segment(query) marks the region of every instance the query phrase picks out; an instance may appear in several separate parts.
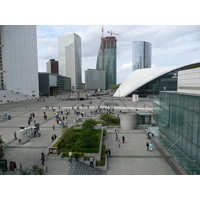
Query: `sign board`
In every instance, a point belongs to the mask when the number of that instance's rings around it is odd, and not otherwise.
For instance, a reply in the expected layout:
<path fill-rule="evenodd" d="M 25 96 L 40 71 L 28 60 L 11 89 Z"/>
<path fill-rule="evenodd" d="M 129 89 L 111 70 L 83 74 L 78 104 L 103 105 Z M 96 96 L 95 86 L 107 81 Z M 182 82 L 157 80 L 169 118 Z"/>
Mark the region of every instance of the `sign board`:
<path fill-rule="evenodd" d="M 49 155 L 58 155 L 58 148 L 56 147 L 53 147 L 49 148 Z"/>

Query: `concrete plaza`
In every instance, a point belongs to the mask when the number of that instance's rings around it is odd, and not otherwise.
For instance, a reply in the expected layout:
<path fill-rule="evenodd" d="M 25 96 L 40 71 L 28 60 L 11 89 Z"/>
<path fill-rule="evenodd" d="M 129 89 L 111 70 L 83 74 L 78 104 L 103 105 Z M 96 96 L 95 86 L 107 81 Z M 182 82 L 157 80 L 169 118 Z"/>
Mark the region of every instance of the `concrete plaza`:
<path fill-rule="evenodd" d="M 106 109 L 109 105 L 113 105 L 116 114 L 119 114 L 120 111 L 125 112 L 133 112 L 136 108 L 140 111 L 152 111 L 152 100 L 140 100 L 137 104 L 124 98 L 113 98 L 108 96 L 103 98 L 91 97 L 89 99 L 81 101 L 77 100 L 67 100 L 61 101 L 60 99 L 67 95 L 59 95 L 61 96 L 45 98 L 45 101 L 30 100 L 4 104 L 0 104 L 0 114 L 1 118 L 0 127 L 0 132 L 3 140 L 6 144 L 4 159 L 7 159 L 8 165 L 8 171 L 2 174 L 5 175 L 9 175 L 14 172 L 9 170 L 10 161 L 16 162 L 18 169 L 21 162 L 23 169 L 29 169 L 35 164 L 41 165 L 40 157 L 42 152 L 45 152 L 48 147 L 52 144 L 51 135 L 55 134 L 59 137 L 62 133 L 62 128 L 55 122 L 55 115 L 52 111 L 52 107 L 56 108 L 60 107 L 71 111 L 68 117 L 68 123 L 72 125 L 77 116 L 73 112 L 72 107 L 76 108 L 79 107 L 79 112 L 85 112 L 89 117 L 92 111 L 99 106 Z M 146 136 L 148 129 L 136 130 L 123 130 L 119 128 L 119 140 L 124 135 L 126 139 L 126 143 L 122 144 L 119 149 L 116 139 L 115 133 L 113 128 L 108 128 L 107 133 L 107 138 L 105 142 L 106 148 L 110 148 L 112 157 L 107 159 L 107 175 L 177 175 L 186 174 L 184 170 L 166 150 L 156 137 L 151 140 L 154 146 L 153 151 L 151 152 L 146 151 L 145 145 L 147 141 Z M 34 113 L 35 117 L 33 120 L 40 124 L 41 137 L 30 138 L 25 144 L 20 144 L 17 139 L 15 141 L 13 133 L 19 129 L 19 127 L 28 127 L 28 118 L 30 113 Z M 68 162 L 66 159 L 54 160 L 47 159 L 45 162 L 48 168 L 46 175 L 67 175 L 69 172 Z M 11 120 L 3 120 L 2 117 L 4 110 L 11 116 Z M 43 112 L 45 112 L 47 116 L 47 120 L 43 120 Z M 55 124 L 55 130 L 51 127 Z"/>

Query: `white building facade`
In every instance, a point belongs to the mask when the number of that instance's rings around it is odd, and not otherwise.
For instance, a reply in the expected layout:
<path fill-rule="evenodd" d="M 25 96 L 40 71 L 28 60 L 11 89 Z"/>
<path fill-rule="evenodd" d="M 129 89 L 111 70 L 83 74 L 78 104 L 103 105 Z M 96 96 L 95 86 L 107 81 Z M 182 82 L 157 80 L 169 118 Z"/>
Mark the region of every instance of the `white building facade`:
<path fill-rule="evenodd" d="M 38 73 L 38 65 L 37 46 L 36 25 L 1 25 L 0 28 L 0 79 L 1 83 L 0 88 L 2 90 L 6 90 L 21 93 L 25 95 L 29 95 L 35 97 L 39 97 Z"/>
<path fill-rule="evenodd" d="M 58 40 L 58 52 L 59 70 L 59 74 L 66 76 L 71 78 L 71 82 L 72 90 L 75 90 L 82 89 L 82 71 L 81 52 L 81 39 L 77 34 L 73 33 L 67 35 L 59 37 Z"/>

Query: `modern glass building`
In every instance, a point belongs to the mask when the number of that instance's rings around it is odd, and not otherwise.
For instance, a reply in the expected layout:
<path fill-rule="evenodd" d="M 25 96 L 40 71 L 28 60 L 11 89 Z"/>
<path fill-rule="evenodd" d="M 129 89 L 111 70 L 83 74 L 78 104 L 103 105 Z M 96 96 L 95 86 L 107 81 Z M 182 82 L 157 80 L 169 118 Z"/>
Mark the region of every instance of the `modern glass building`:
<path fill-rule="evenodd" d="M 165 147 L 176 159 L 184 168 L 189 174 L 200 174 L 200 95 L 182 93 L 178 92 L 160 92 L 160 100 L 159 104 L 154 101 L 154 119 L 159 126 L 159 140 L 163 143 Z"/>
<path fill-rule="evenodd" d="M 106 89 L 108 89 L 110 85 L 115 84 L 116 84 L 116 44 L 117 40 L 116 37 L 110 36 L 111 37 L 106 37 L 104 38 L 104 42 L 103 46 L 104 46 L 103 48 L 101 43 L 97 59 L 96 69 L 98 70 L 103 70 L 106 72 Z M 102 60 L 102 52 L 104 48 L 104 69 L 103 69 Z"/>
<path fill-rule="evenodd" d="M 151 68 L 151 63 L 152 51 L 152 47 L 151 43 L 144 41 L 133 41 L 132 52 L 132 71 L 139 69 L 147 68 Z"/>
<path fill-rule="evenodd" d="M 67 35 L 59 37 L 58 40 L 58 53 L 59 69 L 59 73 L 64 76 L 70 77 L 71 79 L 72 90 L 81 89 L 82 89 L 82 71 L 81 52 L 81 39 L 77 34 L 73 33 Z"/>
<path fill-rule="evenodd" d="M 37 46 L 36 25 L 1 25 L 0 28 L 0 90 L 6 90 L 20 93 L 25 95 L 29 95 L 35 97 L 39 97 L 38 71 L 38 65 Z"/>
<path fill-rule="evenodd" d="M 141 97 L 159 97 L 160 90 L 161 91 L 177 91 L 178 76 L 178 72 L 185 69 L 192 67 L 200 66 L 200 63 L 195 63 L 183 66 L 169 67 L 150 68 L 144 69 L 139 69 L 134 71 L 125 79 L 117 90 L 114 95 L 116 97 L 125 97 L 130 96 L 130 97 L 134 94 L 140 95 L 138 96 Z"/>
<path fill-rule="evenodd" d="M 105 71 L 93 69 L 87 69 L 89 70 L 85 70 L 85 90 L 99 90 L 97 89 L 105 90 Z"/>

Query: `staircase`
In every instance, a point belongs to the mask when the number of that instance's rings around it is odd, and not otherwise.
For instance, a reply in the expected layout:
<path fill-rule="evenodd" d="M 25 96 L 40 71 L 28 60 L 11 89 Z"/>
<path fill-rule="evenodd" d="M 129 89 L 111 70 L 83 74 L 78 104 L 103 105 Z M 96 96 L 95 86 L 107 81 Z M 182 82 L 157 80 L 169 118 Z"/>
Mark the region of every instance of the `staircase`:
<path fill-rule="evenodd" d="M 76 168 L 70 168 L 69 173 L 68 171 L 68 175 L 106 175 L 106 172 L 102 170 L 95 168 L 92 169 L 89 167 L 90 166 L 80 161 L 76 162 L 73 162 L 73 163 L 75 167 Z"/>

